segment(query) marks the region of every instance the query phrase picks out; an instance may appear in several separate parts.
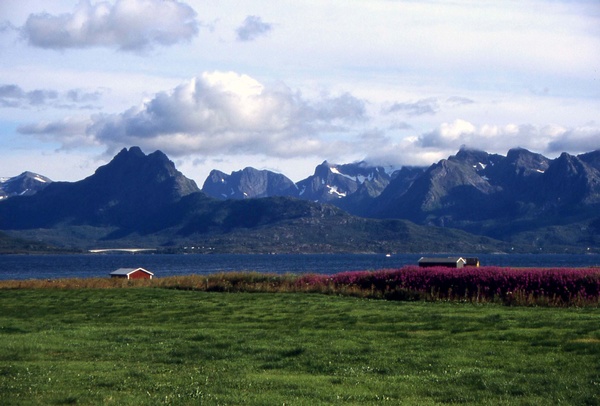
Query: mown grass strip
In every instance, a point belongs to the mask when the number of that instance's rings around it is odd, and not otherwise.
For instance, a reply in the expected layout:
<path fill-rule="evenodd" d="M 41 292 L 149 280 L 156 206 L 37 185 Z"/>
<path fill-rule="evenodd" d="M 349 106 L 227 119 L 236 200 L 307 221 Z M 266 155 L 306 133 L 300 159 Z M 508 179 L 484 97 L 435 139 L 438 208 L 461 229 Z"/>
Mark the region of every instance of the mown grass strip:
<path fill-rule="evenodd" d="M 406 404 L 435 405 L 452 403 L 473 404 L 598 404 L 600 400 L 600 331 L 597 308 L 506 307 L 493 304 L 400 302 L 315 294 L 222 293 L 144 288 L 132 289 L 17 289 L 0 291 L 0 404 L 13 405 L 38 404 L 91 404 L 147 405 L 162 404 L 231 404 Z"/>

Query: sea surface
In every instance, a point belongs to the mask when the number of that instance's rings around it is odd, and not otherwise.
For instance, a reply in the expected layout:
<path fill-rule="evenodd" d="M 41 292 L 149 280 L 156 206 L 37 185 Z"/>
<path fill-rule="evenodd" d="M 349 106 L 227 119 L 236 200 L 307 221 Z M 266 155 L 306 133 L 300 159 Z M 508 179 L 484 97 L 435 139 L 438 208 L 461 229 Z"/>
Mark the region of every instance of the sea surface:
<path fill-rule="evenodd" d="M 108 277 L 109 273 L 119 268 L 142 267 L 154 273 L 156 277 L 223 272 L 241 271 L 283 274 L 288 273 L 301 274 L 305 273 L 332 274 L 347 271 L 391 269 L 416 264 L 422 255 L 418 254 L 399 254 L 390 256 L 371 254 L 280 254 L 276 255 L 202 254 L 141 254 L 92 254 L 70 255 L 0 255 L 0 280 L 19 279 L 45 279 L 103 277 Z M 485 255 L 464 255 L 479 257 L 482 266 L 541 267 L 579 267 L 600 266 L 600 255 L 540 254 L 487 254 Z"/>

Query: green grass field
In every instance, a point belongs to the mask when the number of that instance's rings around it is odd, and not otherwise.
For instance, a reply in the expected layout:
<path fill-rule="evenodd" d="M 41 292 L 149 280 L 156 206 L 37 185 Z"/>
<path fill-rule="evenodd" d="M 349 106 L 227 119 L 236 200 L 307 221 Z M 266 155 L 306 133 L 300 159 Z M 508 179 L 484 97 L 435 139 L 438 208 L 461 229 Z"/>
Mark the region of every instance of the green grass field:
<path fill-rule="evenodd" d="M 522 405 L 600 405 L 600 310 L 596 308 L 544 308 L 456 303 L 394 302 L 312 294 L 213 293 L 146 288 L 124 289 L 26 289 L 0 290 L 0 405 L 54 404 L 155 405 L 165 404 L 250 405 L 394 404 L 421 405 L 452 404 Z"/>

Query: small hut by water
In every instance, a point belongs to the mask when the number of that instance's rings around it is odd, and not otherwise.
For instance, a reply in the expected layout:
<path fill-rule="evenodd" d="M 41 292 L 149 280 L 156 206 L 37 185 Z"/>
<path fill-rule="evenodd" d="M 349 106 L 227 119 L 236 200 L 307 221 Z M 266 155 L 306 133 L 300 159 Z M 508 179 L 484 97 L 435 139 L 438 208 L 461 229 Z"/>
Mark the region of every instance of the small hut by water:
<path fill-rule="evenodd" d="M 110 273 L 111 278 L 116 278 L 137 279 L 152 279 L 154 275 L 153 273 L 143 268 L 120 268 Z"/>

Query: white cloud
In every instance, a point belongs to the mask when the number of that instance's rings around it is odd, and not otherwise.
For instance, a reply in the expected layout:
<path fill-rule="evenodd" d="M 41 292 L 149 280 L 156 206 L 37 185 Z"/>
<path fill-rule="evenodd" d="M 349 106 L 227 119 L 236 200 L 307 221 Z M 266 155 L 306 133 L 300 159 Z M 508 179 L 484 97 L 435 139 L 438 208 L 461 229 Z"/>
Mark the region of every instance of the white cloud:
<path fill-rule="evenodd" d="M 555 135 L 554 140 L 549 143 L 547 151 L 552 152 L 558 152 L 569 151 L 577 153 L 580 153 L 592 151 L 600 149 L 600 127 L 591 125 L 567 129 Z"/>
<path fill-rule="evenodd" d="M 58 90 L 40 89 L 26 91 L 19 86 L 14 84 L 9 84 L 5 85 L 0 85 L 0 108 L 29 108 L 34 107 L 38 109 L 51 107 L 64 109 L 91 108 L 95 107 L 91 103 L 98 102 L 102 94 L 100 91 L 86 91 L 82 89 L 71 89 L 63 93 L 56 91 Z"/>
<path fill-rule="evenodd" d="M 600 148 L 600 127 L 592 125 L 581 127 L 566 127 L 558 125 L 549 125 L 539 126 L 531 124 L 509 124 L 500 126 L 489 124 L 476 126 L 465 120 L 458 119 L 451 123 L 443 123 L 435 130 L 424 133 L 415 140 L 415 146 L 429 150 L 436 149 L 442 151 L 452 151 L 464 146 L 485 150 L 491 152 L 503 153 L 509 149 L 517 146 L 529 149 L 536 152 L 547 153 L 567 152 L 576 153 L 592 151 Z"/>
<path fill-rule="evenodd" d="M 85 146 L 87 147 L 97 145 L 93 137 L 86 135 L 86 130 L 90 123 L 89 119 L 77 117 L 68 117 L 57 121 L 43 121 L 33 124 L 22 125 L 16 130 L 21 134 L 35 136 L 46 142 L 59 142 L 61 150 L 73 150 Z"/>
<path fill-rule="evenodd" d="M 438 129 L 422 135 L 419 139 L 419 144 L 423 147 L 427 148 L 434 147 L 440 147 L 444 148 L 458 143 L 463 144 L 465 140 L 470 139 L 476 134 L 475 126 L 467 121 L 458 119 L 451 123 L 442 123 Z"/>
<path fill-rule="evenodd" d="M 273 28 L 272 24 L 263 22 L 260 16 L 247 16 L 242 25 L 236 30 L 237 38 L 240 41 L 252 41 L 259 37 L 268 33 Z"/>
<path fill-rule="evenodd" d="M 139 51 L 151 48 L 156 45 L 166 46 L 190 39 L 197 35 L 199 24 L 196 19 L 196 12 L 187 4 L 174 0 L 117 0 L 114 5 L 104 1 L 93 4 L 88 0 L 80 0 L 71 13 L 52 15 L 46 13 L 30 14 L 21 30 L 23 37 L 27 39 L 30 45 L 43 48 L 56 49 L 96 47 L 115 47 L 124 51 Z"/>
<path fill-rule="evenodd" d="M 410 117 L 425 115 L 434 115 L 440 110 L 439 101 L 435 98 L 428 98 L 409 102 L 397 102 L 393 104 L 389 107 L 384 110 L 384 113 L 390 114 L 400 112 L 405 114 Z"/>
<path fill-rule="evenodd" d="M 197 153 L 259 154 L 276 157 L 323 154 L 327 151 L 338 152 L 349 148 L 348 142 L 341 140 L 326 143 L 321 137 L 325 133 L 342 133 L 348 130 L 348 125 L 367 120 L 364 102 L 347 93 L 338 96 L 322 95 L 318 100 L 308 100 L 283 84 L 267 86 L 248 76 L 230 72 L 206 73 L 178 86 L 170 92 L 161 92 L 140 106 L 131 108 L 119 114 L 94 114 L 81 135 L 86 145 L 91 138 L 111 151 L 130 145 L 160 149 L 177 157 Z M 81 126 L 75 127 L 71 123 L 53 122 L 22 126 L 19 132 L 33 134 L 55 134 L 57 140 L 76 131 L 82 131 Z"/>

